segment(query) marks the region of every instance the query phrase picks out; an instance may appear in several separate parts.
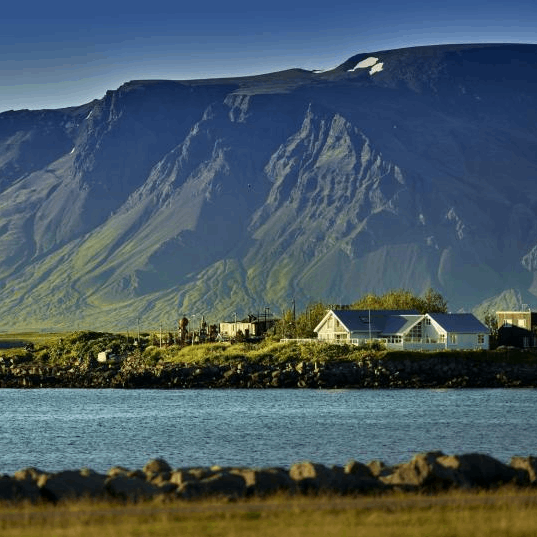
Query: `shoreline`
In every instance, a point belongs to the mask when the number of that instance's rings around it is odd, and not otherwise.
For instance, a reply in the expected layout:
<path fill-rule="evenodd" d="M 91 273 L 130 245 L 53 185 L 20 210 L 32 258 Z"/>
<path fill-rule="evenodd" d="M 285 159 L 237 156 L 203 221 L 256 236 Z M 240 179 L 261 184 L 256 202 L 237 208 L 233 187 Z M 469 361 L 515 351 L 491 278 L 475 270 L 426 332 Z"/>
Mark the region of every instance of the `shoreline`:
<path fill-rule="evenodd" d="M 132 470 L 119 466 L 111 467 L 105 475 L 86 468 L 50 473 L 33 467 L 20 470 L 9 476 L 0 476 L 0 501 L 12 503 L 56 503 L 71 500 L 87 499 L 133 503 L 157 499 L 168 501 L 217 499 L 236 500 L 251 498 L 266 498 L 281 494 L 296 497 L 324 494 L 342 496 L 384 495 L 391 492 L 404 493 L 432 494 L 456 490 L 497 490 L 507 486 L 510 490 L 528 490 L 537 488 L 537 457 L 512 457 L 510 464 L 505 464 L 487 455 L 475 453 L 460 455 L 449 455 L 436 451 L 416 455 L 410 461 L 391 466 L 385 465 L 382 461 L 374 460 L 366 464 L 351 460 L 344 466 L 327 466 L 308 461 L 293 464 L 287 469 L 276 467 L 267 468 L 223 467 L 217 466 L 172 468 L 164 459 L 152 459 L 141 469 Z"/>
<path fill-rule="evenodd" d="M 57 388 L 174 389 L 271 389 L 288 388 L 307 389 L 421 389 L 478 388 L 537 388 L 537 367 L 531 363 L 513 363 L 455 356 L 446 360 L 446 356 L 431 354 L 406 359 L 400 357 L 396 359 L 369 357 L 353 361 L 341 360 L 312 361 L 292 360 L 276 363 L 258 363 L 236 358 L 225 364 L 159 363 L 155 365 L 148 365 L 131 358 L 121 362 L 92 365 L 87 364 L 51 365 L 30 362 L 20 363 L 14 360 L 3 360 L 0 364 L 0 388 L 20 388 L 24 389 Z"/>

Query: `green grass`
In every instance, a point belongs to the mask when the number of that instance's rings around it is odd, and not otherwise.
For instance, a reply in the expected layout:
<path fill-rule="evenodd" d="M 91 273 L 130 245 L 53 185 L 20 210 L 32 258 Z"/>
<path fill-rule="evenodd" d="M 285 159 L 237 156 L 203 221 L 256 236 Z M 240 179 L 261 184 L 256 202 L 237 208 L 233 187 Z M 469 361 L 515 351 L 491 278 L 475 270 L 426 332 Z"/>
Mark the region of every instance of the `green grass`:
<path fill-rule="evenodd" d="M 362 348 L 348 345 L 337 345 L 314 342 L 309 343 L 283 342 L 268 339 L 260 343 L 211 343 L 196 345 L 161 347 L 157 344 L 149 345 L 151 341 L 156 342 L 160 338 L 146 334 L 142 337 L 143 351 L 139 358 L 144 364 L 151 365 L 164 362 L 198 365 L 222 365 L 240 362 L 246 362 L 272 365 L 290 362 L 355 362 L 365 358 L 395 362 L 402 361 L 420 361 L 436 359 L 446 362 L 457 360 L 490 363 L 524 364 L 537 367 L 537 351 L 512 350 L 508 351 L 441 351 L 427 352 L 389 351 L 366 347 Z M 117 354 L 134 354 L 138 352 L 133 345 L 133 340 L 121 334 L 84 331 L 82 332 L 50 334 L 35 332 L 0 334 L 0 342 L 17 345 L 12 348 L 0 349 L 0 356 L 10 358 L 17 357 L 22 361 L 32 361 L 59 365 L 63 365 L 95 359 L 99 351 L 110 349 Z M 34 343 L 35 352 L 30 353 L 23 348 L 28 343 Z"/>

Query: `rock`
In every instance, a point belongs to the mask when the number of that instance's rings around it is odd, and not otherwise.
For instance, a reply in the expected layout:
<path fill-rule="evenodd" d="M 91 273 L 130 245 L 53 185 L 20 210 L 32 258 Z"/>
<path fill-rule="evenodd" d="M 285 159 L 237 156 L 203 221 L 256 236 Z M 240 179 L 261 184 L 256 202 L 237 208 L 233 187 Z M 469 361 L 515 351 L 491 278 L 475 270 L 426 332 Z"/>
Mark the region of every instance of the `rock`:
<path fill-rule="evenodd" d="M 19 479 L 7 476 L 0 476 L 0 501 L 7 502 L 12 502 L 29 501 L 34 503 L 41 499 L 41 495 L 40 490 L 35 482 L 29 479 Z"/>
<path fill-rule="evenodd" d="M 528 484 L 529 480 L 527 473 L 523 470 L 517 469 L 504 464 L 488 455 L 475 453 L 456 456 L 444 456 L 438 457 L 437 462 L 446 468 L 455 470 L 454 475 L 458 485 L 462 487 L 479 487 L 486 488 L 511 483 L 519 485 L 523 485 Z"/>
<path fill-rule="evenodd" d="M 116 466 L 112 467 L 108 470 L 106 475 L 109 477 L 124 476 L 126 476 L 132 471 L 127 468 L 120 466 Z"/>
<path fill-rule="evenodd" d="M 188 482 L 197 481 L 199 478 L 187 470 L 176 470 L 171 473 L 170 478 L 170 482 L 180 487 L 182 485 Z"/>
<path fill-rule="evenodd" d="M 134 502 L 153 498 L 162 492 L 158 487 L 142 479 L 134 477 L 129 477 L 121 475 L 106 478 L 106 488 L 111 496 Z"/>
<path fill-rule="evenodd" d="M 294 481 L 302 492 L 309 492 L 325 490 L 326 491 L 333 489 L 339 477 L 345 473 L 342 467 L 340 472 L 332 470 L 321 464 L 306 461 L 293 464 L 290 469 L 289 474 L 290 478 Z"/>
<path fill-rule="evenodd" d="M 379 460 L 373 460 L 369 462 L 365 465 L 369 468 L 373 477 L 377 477 L 389 475 L 392 472 L 391 467 L 386 466 L 384 462 Z"/>
<path fill-rule="evenodd" d="M 353 460 L 351 460 L 345 465 L 344 470 L 345 478 L 343 482 L 344 486 L 342 493 L 357 493 L 377 491 L 386 488 L 384 484 L 374 475 L 369 466 L 366 465 Z"/>
<path fill-rule="evenodd" d="M 246 468 L 231 469 L 230 473 L 241 476 L 245 481 L 248 495 L 266 496 L 281 491 L 290 491 L 294 490 L 294 482 L 289 475 L 288 472 L 281 468 L 252 469 Z"/>
<path fill-rule="evenodd" d="M 164 482 L 169 482 L 171 475 L 172 469 L 166 461 L 162 459 L 153 459 L 146 464 L 143 469 L 142 476 L 152 483 L 157 486 L 162 486 Z M 132 478 L 136 476 L 131 475 Z"/>
<path fill-rule="evenodd" d="M 381 476 L 380 479 L 384 484 L 395 486 L 412 487 L 429 490 L 442 490 L 450 488 L 457 482 L 454 470 L 438 463 L 438 458 L 445 455 L 440 451 L 420 454 L 413 457 L 411 461 L 395 466 L 389 475 Z"/>
<path fill-rule="evenodd" d="M 350 460 L 344 467 L 344 472 L 347 474 L 361 477 L 366 478 L 373 478 L 374 476 L 372 472 L 370 467 L 362 463 L 360 463 L 354 460 Z"/>
<path fill-rule="evenodd" d="M 49 473 L 34 467 L 28 467 L 14 473 L 13 478 L 20 480 L 28 480 L 32 481 L 37 482 L 42 475 L 50 475 Z"/>
<path fill-rule="evenodd" d="M 105 486 L 106 476 L 91 472 L 71 471 L 67 470 L 54 474 L 44 474 L 40 476 L 37 483 L 42 495 L 46 498 L 54 502 L 68 499 L 75 499 L 87 497 L 92 498 L 101 497 L 105 495 Z"/>
<path fill-rule="evenodd" d="M 170 472 L 173 470 L 168 463 L 164 459 L 159 458 L 155 459 L 149 460 L 143 468 L 143 472 L 147 474 L 154 474 L 159 473 Z"/>
<path fill-rule="evenodd" d="M 215 497 L 223 497 L 229 499 L 238 499 L 246 496 L 247 489 L 245 480 L 242 476 L 232 474 L 228 472 L 221 472 L 206 478 L 196 481 L 185 482 L 178 490 L 177 494 L 183 498 L 188 499 Z"/>
<path fill-rule="evenodd" d="M 509 466 L 518 470 L 522 470 L 527 472 L 528 476 L 529 482 L 533 485 L 537 484 L 537 457 L 529 456 L 527 457 L 512 457 Z"/>

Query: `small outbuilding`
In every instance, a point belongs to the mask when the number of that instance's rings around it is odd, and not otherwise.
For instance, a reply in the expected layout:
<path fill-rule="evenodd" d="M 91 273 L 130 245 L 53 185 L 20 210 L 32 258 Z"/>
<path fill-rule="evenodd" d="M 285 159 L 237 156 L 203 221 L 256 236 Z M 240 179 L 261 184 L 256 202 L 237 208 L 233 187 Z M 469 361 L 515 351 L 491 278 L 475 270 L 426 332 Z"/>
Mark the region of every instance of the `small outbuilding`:
<path fill-rule="evenodd" d="M 500 311 L 496 312 L 498 324 L 498 345 L 513 346 L 522 348 L 537 347 L 537 313 L 527 309 L 527 311 Z"/>
<path fill-rule="evenodd" d="M 119 357 L 115 354 L 109 349 L 107 349 L 107 350 L 99 352 L 97 358 L 97 362 L 102 363 L 109 363 L 119 361 Z"/>

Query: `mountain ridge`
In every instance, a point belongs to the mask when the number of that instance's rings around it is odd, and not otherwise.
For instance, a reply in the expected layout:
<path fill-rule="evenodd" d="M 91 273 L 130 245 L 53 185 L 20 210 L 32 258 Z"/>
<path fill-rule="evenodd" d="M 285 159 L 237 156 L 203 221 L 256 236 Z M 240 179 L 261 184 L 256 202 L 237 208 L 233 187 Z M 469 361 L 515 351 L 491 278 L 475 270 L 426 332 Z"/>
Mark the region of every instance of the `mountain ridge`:
<path fill-rule="evenodd" d="M 142 319 L 149 327 L 181 317 L 203 314 L 215 320 L 269 308 L 278 313 L 294 300 L 300 308 L 315 300 L 348 304 L 364 293 L 404 287 L 419 293 L 432 285 L 445 295 L 452 309 L 471 309 L 498 297 L 530 303 L 534 299 L 537 238 L 536 211 L 537 85 L 537 45 L 474 44 L 419 47 L 358 54 L 324 73 L 295 69 L 249 77 L 184 81 L 131 81 L 87 104 L 58 110 L 0 113 L 0 307 L 6 329 L 30 327 L 83 327 L 125 329 Z"/>

